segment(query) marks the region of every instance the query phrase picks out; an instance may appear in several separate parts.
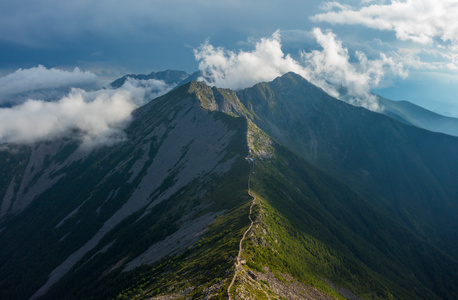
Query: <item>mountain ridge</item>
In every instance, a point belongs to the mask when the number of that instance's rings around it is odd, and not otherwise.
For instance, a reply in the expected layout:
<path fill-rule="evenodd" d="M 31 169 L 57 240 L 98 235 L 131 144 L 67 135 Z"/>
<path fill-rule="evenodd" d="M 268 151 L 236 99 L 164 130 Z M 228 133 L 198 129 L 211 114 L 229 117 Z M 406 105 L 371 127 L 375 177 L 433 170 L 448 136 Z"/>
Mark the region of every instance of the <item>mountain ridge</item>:
<path fill-rule="evenodd" d="M 392 117 L 401 122 L 432 131 L 439 132 L 455 136 L 458 136 L 458 119 L 456 118 L 444 116 L 426 109 L 422 107 L 405 100 L 401 101 L 394 101 L 378 96 L 378 101 L 383 108 L 382 113 Z"/>
<path fill-rule="evenodd" d="M 381 96 L 374 94 L 381 109 L 380 113 L 393 118 L 400 122 L 435 132 L 439 132 L 454 136 L 458 136 L 458 118 L 448 117 L 429 110 L 406 100 L 396 101 L 387 99 Z M 190 75 L 183 71 L 170 70 L 158 72 L 153 72 L 147 75 L 143 74 L 129 74 L 117 79 L 110 84 L 111 87 L 118 88 L 122 86 L 128 78 L 140 80 L 155 79 L 162 80 L 169 85 L 173 85 L 177 88 L 193 81 L 197 81 L 205 75 L 200 71 L 196 71 Z"/>
<path fill-rule="evenodd" d="M 288 74 L 278 79 L 274 80 L 268 89 L 264 84 L 258 84 L 252 89 L 242 90 L 237 94 L 246 107 L 253 107 L 253 114 L 264 120 L 258 125 L 275 139 L 318 167 L 338 178 L 345 178 L 344 182 L 357 191 L 368 196 L 375 190 L 384 194 L 385 199 L 395 198 L 394 204 L 401 203 L 405 196 L 404 191 L 400 186 L 394 190 L 391 186 L 401 181 L 400 177 L 408 177 L 404 174 L 399 175 L 399 166 L 418 169 L 412 174 L 425 174 L 423 178 L 411 178 L 411 183 L 404 181 L 404 184 L 410 184 L 409 191 L 415 191 L 416 186 L 429 186 L 435 182 L 434 195 L 424 195 L 425 191 L 418 191 L 409 196 L 421 199 L 425 205 L 429 196 L 447 200 L 439 205 L 445 207 L 453 205 L 456 210 L 454 199 L 458 198 L 457 189 L 452 178 L 458 178 L 457 158 L 458 150 L 457 138 L 450 136 L 433 134 L 427 131 L 398 123 L 390 118 L 334 99 L 309 83 L 308 87 L 298 86 L 293 93 L 290 85 L 296 81 L 307 82 L 298 75 Z M 412 156 L 430 156 L 423 163 Z M 456 243 L 456 235 L 452 235 L 453 244 L 448 246 L 450 253 Z M 453 222 L 454 216 L 445 210 L 444 215 L 448 215 L 447 220 Z M 452 152 L 444 156 L 440 151 L 446 147 Z M 273 101 L 275 93 L 280 93 L 281 97 Z M 366 191 L 360 188 L 361 182 L 365 182 Z M 400 178 L 394 179 L 386 178 L 387 174 Z M 396 211 L 396 206 L 392 206 L 386 211 Z M 435 233 L 440 235 L 443 230 L 437 229 Z M 357 143 L 366 142 L 362 146 L 356 147 Z M 429 225 L 424 225 L 423 230 L 429 230 Z M 440 228 L 447 228 L 446 221 Z M 418 207 L 414 209 L 421 213 L 422 209 Z M 401 145 L 405 150 L 397 150 Z M 432 217 L 429 222 L 435 222 Z M 325 110 L 323 104 L 327 102 Z M 291 97 L 292 92 L 295 96 Z"/>
<path fill-rule="evenodd" d="M 453 299 L 458 293 L 455 286 L 458 263 L 453 249 L 456 244 L 456 208 L 454 180 L 457 162 L 457 138 L 404 125 L 388 117 L 349 105 L 331 97 L 298 75 L 289 73 L 272 81 L 239 91 L 211 87 L 201 82 L 187 83 L 137 109 L 126 132 L 126 140 L 82 155 L 76 143 L 66 140 L 17 149 L 16 153 L 0 151 L 0 158 L 7 163 L 1 170 L 5 177 L 0 187 L 3 217 L 0 224 L 0 242 L 7 246 L 0 250 L 0 297 L 11 299 L 27 299 L 32 296 L 42 299 L 143 299 L 171 295 L 183 298 L 227 298 L 240 239 L 250 224 L 248 217 L 251 199 L 246 186 L 251 178 L 251 192 L 257 197 L 252 216 L 254 223 L 243 244 L 242 259 L 247 260 L 229 293 L 235 297 L 253 297 L 264 299 L 266 295 L 288 297 L 278 291 L 288 289 L 284 279 L 293 280 L 299 296 L 312 286 L 319 294 L 316 298 L 331 297 L 343 299 L 349 294 L 362 299 L 383 298 Z M 17 183 L 27 178 L 24 188 L 48 179 L 57 180 L 14 215 L 10 209 L 4 214 L 3 207 L 11 207 L 21 196 Z M 33 164 L 29 157 L 41 147 L 45 150 Z M 254 158 L 254 172 L 251 176 L 247 155 Z M 253 283 L 248 270 L 264 280 Z M 4 200 L 8 190 L 15 192 L 8 203 Z"/>

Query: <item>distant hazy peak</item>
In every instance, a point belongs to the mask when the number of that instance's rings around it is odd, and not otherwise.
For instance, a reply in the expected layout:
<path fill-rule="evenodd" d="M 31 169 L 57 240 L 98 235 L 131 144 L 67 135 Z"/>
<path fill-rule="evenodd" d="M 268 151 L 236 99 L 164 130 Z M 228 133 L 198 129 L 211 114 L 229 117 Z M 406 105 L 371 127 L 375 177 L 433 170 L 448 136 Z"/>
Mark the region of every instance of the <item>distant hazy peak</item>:
<path fill-rule="evenodd" d="M 179 83 L 185 79 L 190 76 L 189 74 L 184 71 L 174 70 L 165 70 L 167 71 L 152 72 L 149 74 L 129 74 L 122 77 L 114 81 L 110 85 L 111 87 L 118 88 L 122 86 L 128 78 L 140 80 L 147 80 L 152 79 L 161 80 L 170 85 Z"/>

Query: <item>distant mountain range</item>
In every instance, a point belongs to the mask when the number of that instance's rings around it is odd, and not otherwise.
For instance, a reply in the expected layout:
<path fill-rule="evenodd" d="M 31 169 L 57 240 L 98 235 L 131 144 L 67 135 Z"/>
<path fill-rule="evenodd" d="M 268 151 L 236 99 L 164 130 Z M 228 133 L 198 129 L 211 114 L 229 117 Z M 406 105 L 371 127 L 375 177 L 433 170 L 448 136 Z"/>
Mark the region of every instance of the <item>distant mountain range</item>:
<path fill-rule="evenodd" d="M 383 113 L 394 118 L 399 121 L 432 131 L 436 132 L 440 132 L 451 135 L 458 136 L 458 118 L 447 117 L 430 111 L 407 101 L 397 101 L 389 100 L 379 96 L 378 101 L 384 109 Z"/>
<path fill-rule="evenodd" d="M 448 134 L 431 132 L 434 121 L 440 130 L 449 118 L 439 117 L 412 104 L 399 103 L 380 98 L 385 115 L 350 105 L 334 98 L 293 72 L 239 91 L 214 87 L 195 81 L 201 74 L 188 75 L 178 70 L 142 75 L 128 75 L 112 83 L 113 88 L 121 86 L 127 78 L 164 80 L 175 89 L 137 109 L 123 142 L 90 150 L 79 148 L 78 142 L 68 137 L 27 146 L 3 144 L 0 149 L 0 299 L 377 299 L 458 299 L 458 184 L 458 137 Z M 242 237 L 251 224 L 250 219 L 254 222 L 243 241 Z"/>
<path fill-rule="evenodd" d="M 171 70 L 167 70 L 165 71 L 156 72 L 152 72 L 149 74 L 129 74 L 122 77 L 112 82 L 110 86 L 114 88 L 118 88 L 122 86 L 126 81 L 129 78 L 137 80 L 148 80 L 152 79 L 164 81 L 167 85 L 176 85 L 186 79 L 191 75 L 183 71 Z"/>

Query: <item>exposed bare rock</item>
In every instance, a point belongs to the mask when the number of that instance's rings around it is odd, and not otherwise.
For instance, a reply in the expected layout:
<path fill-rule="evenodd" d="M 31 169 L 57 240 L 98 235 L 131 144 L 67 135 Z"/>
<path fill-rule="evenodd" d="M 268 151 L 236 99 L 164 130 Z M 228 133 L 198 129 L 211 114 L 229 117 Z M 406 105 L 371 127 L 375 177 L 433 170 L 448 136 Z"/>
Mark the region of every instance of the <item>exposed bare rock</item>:
<path fill-rule="evenodd" d="M 65 147 L 69 145 L 73 141 L 59 139 L 51 142 L 42 142 L 31 147 L 31 154 L 21 180 L 18 182 L 13 178 L 3 199 L 0 214 L 0 218 L 8 212 L 15 214 L 21 212 L 31 204 L 35 198 L 54 185 L 66 174 L 64 173 L 55 175 L 64 168 L 70 165 L 70 164 L 87 156 L 89 152 L 83 149 L 76 149 L 71 153 L 62 161 L 55 161 L 54 156 Z M 18 187 L 16 192 L 16 184 Z"/>
<path fill-rule="evenodd" d="M 145 208 L 150 209 L 169 198 L 192 181 L 211 173 L 217 174 L 227 172 L 233 164 L 235 157 L 231 159 L 224 159 L 226 154 L 225 147 L 231 139 L 234 132 L 227 129 L 223 121 L 208 116 L 209 112 L 200 107 L 199 103 L 190 99 L 185 99 L 175 105 L 180 107 L 175 110 L 169 108 L 170 113 L 166 116 L 167 134 L 164 134 L 163 130 L 152 130 L 157 134 L 156 138 L 149 139 L 143 141 L 151 144 L 158 149 L 154 156 L 147 159 L 144 155 L 138 158 L 139 163 L 134 163 L 132 170 L 132 175 L 139 174 L 138 170 L 145 161 L 150 163 L 146 172 L 128 200 L 106 221 L 96 234 L 52 271 L 49 275 L 48 281 L 34 294 L 33 298 L 41 296 L 55 283 L 63 276 L 86 254 L 95 247 L 104 236 L 117 225 L 133 213 Z M 133 268 L 138 265 L 155 260 L 181 248 L 171 248 L 157 257 L 157 251 L 146 252 L 141 259 L 131 264 L 129 268 Z M 201 231 L 209 224 L 210 215 L 192 225 Z M 177 237 L 171 239 L 176 239 L 180 236 L 188 245 L 196 239 L 185 239 L 182 233 L 177 233 Z M 171 245 L 170 239 L 162 245 Z M 138 143 L 144 144 L 142 140 Z M 164 189 L 164 184 L 168 185 Z"/>
<path fill-rule="evenodd" d="M 276 277 L 268 268 L 264 268 L 265 273 L 260 272 L 256 272 L 257 278 L 258 276 L 258 281 L 265 285 L 266 289 L 270 290 L 278 297 L 282 297 L 286 299 L 297 300 L 307 299 L 308 300 L 330 300 L 334 298 L 324 293 L 313 287 L 304 284 L 299 282 L 294 278 L 287 274 L 279 273 Z M 281 277 L 281 281 L 277 276 Z"/>

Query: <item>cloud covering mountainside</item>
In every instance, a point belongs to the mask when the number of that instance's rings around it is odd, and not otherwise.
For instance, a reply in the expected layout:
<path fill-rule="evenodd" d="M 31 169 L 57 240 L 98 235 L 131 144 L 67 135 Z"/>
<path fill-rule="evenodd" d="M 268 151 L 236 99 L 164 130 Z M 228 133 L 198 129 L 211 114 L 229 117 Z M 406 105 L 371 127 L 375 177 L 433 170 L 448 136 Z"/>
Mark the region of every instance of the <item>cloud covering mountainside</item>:
<path fill-rule="evenodd" d="M 80 49 L 62 37 L 71 35 L 82 44 L 99 45 L 89 55 L 98 62 L 79 61 L 77 65 L 86 70 L 66 64 L 51 63 L 46 67 L 39 63 L 27 68 L 17 68 L 0 78 L 0 142 L 26 143 L 68 135 L 76 136 L 86 144 L 103 144 L 122 139 L 123 129 L 128 122 L 132 111 L 148 101 L 171 90 L 175 86 L 160 80 L 128 79 L 120 89 L 104 88 L 108 82 L 105 76 L 114 72 L 114 65 L 107 66 L 105 59 L 110 59 L 106 45 L 119 41 L 114 49 L 123 49 L 120 39 L 130 36 L 128 53 L 123 54 L 134 62 L 134 52 L 148 49 L 148 59 L 141 60 L 143 64 L 160 60 L 159 52 L 168 50 L 169 60 L 177 61 L 183 57 L 169 43 L 173 36 L 162 31 L 165 26 L 194 39 L 180 39 L 189 55 L 189 59 L 203 73 L 200 79 L 211 85 L 239 90 L 263 81 L 269 81 L 288 72 L 297 73 L 338 99 L 379 112 L 383 110 L 373 92 L 394 100 L 407 100 L 450 116 L 458 115 L 455 88 L 458 84 L 457 69 L 458 26 L 454 20 L 458 7 L 453 1 L 310 1 L 305 4 L 294 0 L 280 11 L 280 3 L 261 5 L 257 0 L 249 3 L 223 1 L 216 4 L 199 1 L 193 4 L 201 8 L 200 14 L 191 13 L 190 4 L 179 0 L 173 8 L 171 4 L 159 3 L 146 4 L 134 0 L 132 5 L 102 1 L 92 7 L 87 1 L 71 5 L 49 1 L 60 14 L 38 9 L 43 4 L 20 1 L 23 5 L 0 3 L 0 39 L 1 47 L 12 62 L 18 46 L 43 51 L 72 52 L 63 50 L 55 41 L 61 41 L 63 45 Z M 259 12 L 254 20 L 260 28 L 269 20 L 268 26 L 246 33 L 244 28 L 250 28 L 248 18 L 242 20 L 220 17 L 213 27 L 208 22 L 221 15 L 221 10 L 240 16 L 249 16 L 251 11 Z M 168 23 L 183 15 L 186 10 L 186 26 Z M 83 13 L 90 14 L 83 26 L 75 26 Z M 40 36 L 33 27 L 35 23 L 43 24 Z M 82 37 L 86 31 L 91 33 L 94 40 L 88 41 Z M 221 32 L 222 23 L 236 32 Z M 96 44 L 98 40 L 111 39 L 104 45 Z M 35 9 L 34 18 L 25 18 Z M 137 38 L 145 42 L 140 47 L 137 43 Z M 299 18 L 305 23 L 298 27 Z M 214 33 L 205 29 L 215 27 Z M 145 46 L 154 41 L 154 47 Z M 200 16 L 213 16 L 208 20 Z"/>
<path fill-rule="evenodd" d="M 351 61 L 348 49 L 342 46 L 342 42 L 331 31 L 323 32 L 320 28 L 316 28 L 311 32 L 322 49 L 309 52 L 300 51 L 301 60 L 296 60 L 289 54 L 285 54 L 282 50 L 280 31 L 276 31 L 270 38 L 264 38 L 254 44 L 255 50 L 234 52 L 220 47 L 216 48 L 207 42 L 195 50 L 195 56 L 199 63 L 199 68 L 207 79 L 207 83 L 226 88 L 239 89 L 249 87 L 261 81 L 269 81 L 288 72 L 295 72 L 323 89 L 329 94 L 338 98 L 342 97 L 338 91 L 342 86 L 346 89 L 352 103 L 376 111 L 380 109 L 375 98 L 370 93 L 370 89 L 385 84 L 383 80 L 385 75 L 396 76 L 404 79 L 408 73 L 403 67 L 402 63 L 395 58 L 389 57 L 384 53 L 380 53 L 380 58 L 371 60 L 362 52 L 356 52 L 357 61 Z"/>
<path fill-rule="evenodd" d="M 0 143 L 29 143 L 41 140 L 50 140 L 57 137 L 68 136 L 76 137 L 81 140 L 86 147 L 112 143 L 123 138 L 123 130 L 130 120 L 131 112 L 151 99 L 170 91 L 174 87 L 160 80 L 153 79 L 147 80 L 137 80 L 129 78 L 120 89 L 100 88 L 107 83 L 91 72 L 83 72 L 77 68 L 71 72 L 52 68 L 48 69 L 42 66 L 24 70 L 19 70 L 0 79 L 0 100 L 4 105 L 0 110 Z"/>
<path fill-rule="evenodd" d="M 93 73 L 75 68 L 72 72 L 53 68 L 48 69 L 41 65 L 30 69 L 22 69 L 1 78 L 0 101 L 4 107 L 0 109 L 0 142 L 28 143 L 40 140 L 49 140 L 55 137 L 66 136 L 77 136 L 86 146 L 111 143 L 123 138 L 123 129 L 129 121 L 131 112 L 148 101 L 171 90 L 175 86 L 156 79 L 140 79 L 128 78 L 119 89 L 101 88 L 107 83 Z M 377 87 L 387 72 L 402 77 L 407 76 L 402 64 L 384 54 L 380 54 L 380 59 L 370 60 L 362 53 L 357 53 L 359 61 L 351 63 L 348 51 L 332 32 L 323 32 L 318 28 L 314 28 L 313 34 L 322 49 L 309 52 L 302 51 L 300 61 L 283 52 L 280 32 L 276 31 L 271 37 L 262 39 L 254 44 L 254 50 L 234 52 L 220 47 L 215 48 L 208 42 L 195 49 L 195 57 L 199 62 L 199 68 L 204 76 L 200 79 L 219 87 L 239 89 L 251 86 L 261 81 L 269 81 L 290 71 L 301 75 L 337 98 L 350 97 L 350 102 L 376 111 L 380 109 L 375 99 L 370 93 L 370 88 Z M 338 91 L 343 86 L 347 91 L 347 95 L 340 95 Z"/>

